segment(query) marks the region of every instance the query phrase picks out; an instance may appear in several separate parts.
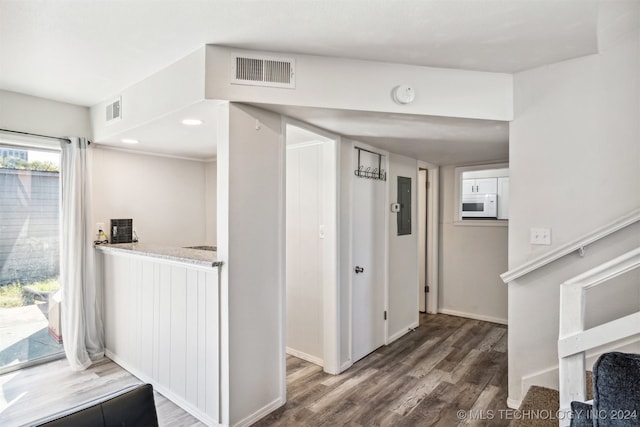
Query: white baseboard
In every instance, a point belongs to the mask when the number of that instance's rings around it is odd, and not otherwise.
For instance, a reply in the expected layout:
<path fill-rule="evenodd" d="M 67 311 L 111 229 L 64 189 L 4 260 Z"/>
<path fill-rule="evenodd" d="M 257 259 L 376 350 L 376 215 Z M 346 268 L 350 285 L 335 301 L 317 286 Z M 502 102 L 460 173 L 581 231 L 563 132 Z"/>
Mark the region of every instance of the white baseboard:
<path fill-rule="evenodd" d="M 131 366 L 125 361 L 109 350 L 105 350 L 105 356 L 107 357 L 143 382 L 152 384 L 154 390 L 161 394 L 169 400 L 208 426 L 223 426 L 215 420 L 176 394 L 166 387 L 160 384 L 152 378 Z"/>
<path fill-rule="evenodd" d="M 455 316 L 468 318 L 476 320 L 485 321 L 504 325 L 508 325 L 507 319 L 497 318 L 497 317 L 481 315 L 454 310 L 446 309 L 439 309 L 439 313 Z"/>
<path fill-rule="evenodd" d="M 558 364 L 543 370 L 538 371 L 521 377 L 521 400 L 525 396 L 528 390 L 532 386 L 539 386 L 557 390 L 559 389 L 559 373 Z M 613 351 L 632 352 L 637 352 L 640 345 L 640 337 L 635 336 L 627 338 L 616 343 L 607 345 L 588 351 L 586 355 L 585 365 L 587 370 L 591 370 L 593 365 L 601 354 Z M 515 402 L 515 399 L 508 399 Z"/>
<path fill-rule="evenodd" d="M 323 364 L 323 359 L 291 348 L 290 347 L 286 347 L 286 353 L 292 356 L 302 359 L 320 366 L 323 367 L 324 363 Z"/>
<path fill-rule="evenodd" d="M 512 409 L 517 409 L 520 407 L 521 403 L 521 401 L 516 400 L 508 398 L 506 404 L 507 402 L 507 406 Z"/>
<path fill-rule="evenodd" d="M 418 322 L 416 322 L 402 329 L 389 337 L 388 336 L 387 345 L 392 343 L 393 342 L 411 331 L 415 329 L 419 326 Z"/>
<path fill-rule="evenodd" d="M 352 366 L 353 364 L 351 360 L 352 359 L 349 359 L 343 363 L 340 367 L 340 372 L 343 372 Z"/>
<path fill-rule="evenodd" d="M 548 388 L 558 390 L 559 386 L 559 374 L 558 365 L 550 368 L 527 375 L 522 377 L 521 386 L 521 398 L 523 399 L 531 386 L 539 386 Z"/>
<path fill-rule="evenodd" d="M 272 402 L 259 409 L 259 410 L 232 425 L 234 427 L 242 427 L 249 426 L 275 410 L 282 406 L 286 403 L 282 398 L 278 398 Z"/>

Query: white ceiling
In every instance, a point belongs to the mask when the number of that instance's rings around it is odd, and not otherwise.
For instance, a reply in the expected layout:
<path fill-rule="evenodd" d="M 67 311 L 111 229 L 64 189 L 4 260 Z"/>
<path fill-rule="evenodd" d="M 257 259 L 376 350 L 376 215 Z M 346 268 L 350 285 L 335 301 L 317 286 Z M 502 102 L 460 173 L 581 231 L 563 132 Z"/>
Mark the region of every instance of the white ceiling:
<path fill-rule="evenodd" d="M 255 105 L 313 125 L 325 130 L 376 146 L 384 150 L 440 165 L 460 164 L 504 160 L 508 160 L 508 122 L 498 121 L 382 113 L 268 105 Z"/>
<path fill-rule="evenodd" d="M 138 151 L 182 157 L 192 159 L 209 160 L 215 158 L 217 151 L 217 126 L 216 119 L 217 115 L 215 111 L 220 102 L 215 100 L 206 100 L 196 103 L 179 111 L 172 112 L 136 128 L 127 130 L 111 136 L 107 139 L 94 141 L 101 145 L 105 145 Z M 183 119 L 198 119 L 202 121 L 202 125 L 188 126 L 181 123 Z M 139 141 L 134 145 L 121 143 L 123 139 L 131 139 Z"/>
<path fill-rule="evenodd" d="M 250 49 L 322 55 L 461 69 L 512 72 L 597 52 L 596 25 L 599 0 L 187 0 L 136 0 L 118 1 L 96 0 L 0 0 L 0 89 L 88 106 L 109 98 L 206 44 L 218 44 Z M 499 122 L 269 106 L 284 113 L 324 128 L 402 154 L 441 164 L 465 163 L 507 158 L 508 124 Z M 214 154 L 215 124 L 206 122 L 200 129 L 185 129 L 177 120 L 184 111 L 166 116 L 135 130 L 141 142 L 134 149 L 190 157 L 207 158 Z M 117 145 L 116 139 L 99 142 Z"/>
<path fill-rule="evenodd" d="M 463 0 L 453 1 L 431 0 L 132 0 L 123 1 L 88 0 L 0 0 L 0 88 L 91 107 L 172 63 L 205 44 L 220 44 L 252 49 L 313 54 L 462 69 L 510 72 L 597 52 L 596 25 L 597 0 Z"/>

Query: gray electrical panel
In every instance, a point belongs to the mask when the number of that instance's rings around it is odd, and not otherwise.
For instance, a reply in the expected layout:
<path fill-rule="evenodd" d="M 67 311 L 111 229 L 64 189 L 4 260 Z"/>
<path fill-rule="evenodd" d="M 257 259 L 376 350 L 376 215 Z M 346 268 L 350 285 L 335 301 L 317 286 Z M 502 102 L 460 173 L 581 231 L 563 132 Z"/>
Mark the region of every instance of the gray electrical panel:
<path fill-rule="evenodd" d="M 397 202 L 400 206 L 400 210 L 397 214 L 397 235 L 411 235 L 411 213 L 412 209 L 411 204 L 411 178 L 405 177 L 398 177 L 397 186 Z"/>

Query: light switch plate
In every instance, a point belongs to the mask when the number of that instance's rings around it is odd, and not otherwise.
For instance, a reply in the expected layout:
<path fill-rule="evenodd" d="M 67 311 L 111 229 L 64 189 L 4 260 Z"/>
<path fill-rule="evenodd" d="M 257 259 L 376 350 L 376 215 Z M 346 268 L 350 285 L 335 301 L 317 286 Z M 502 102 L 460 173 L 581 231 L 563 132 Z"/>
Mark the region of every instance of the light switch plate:
<path fill-rule="evenodd" d="M 530 228 L 530 244 L 537 245 L 551 245 L 551 229 L 545 228 Z"/>
<path fill-rule="evenodd" d="M 105 231 L 104 224 L 105 223 L 99 222 L 97 223 L 96 224 L 96 234 L 98 234 L 101 230 L 104 231 Z"/>

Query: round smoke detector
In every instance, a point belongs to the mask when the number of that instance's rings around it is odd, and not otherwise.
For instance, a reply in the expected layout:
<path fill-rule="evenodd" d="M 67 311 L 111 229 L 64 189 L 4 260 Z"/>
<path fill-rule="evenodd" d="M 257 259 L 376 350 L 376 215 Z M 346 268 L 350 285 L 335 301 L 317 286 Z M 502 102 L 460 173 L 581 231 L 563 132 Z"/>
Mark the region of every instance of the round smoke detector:
<path fill-rule="evenodd" d="M 395 87 L 392 91 L 392 96 L 394 101 L 399 104 L 408 104 L 414 101 L 416 95 L 415 91 L 411 86 L 407 85 L 400 85 Z"/>

